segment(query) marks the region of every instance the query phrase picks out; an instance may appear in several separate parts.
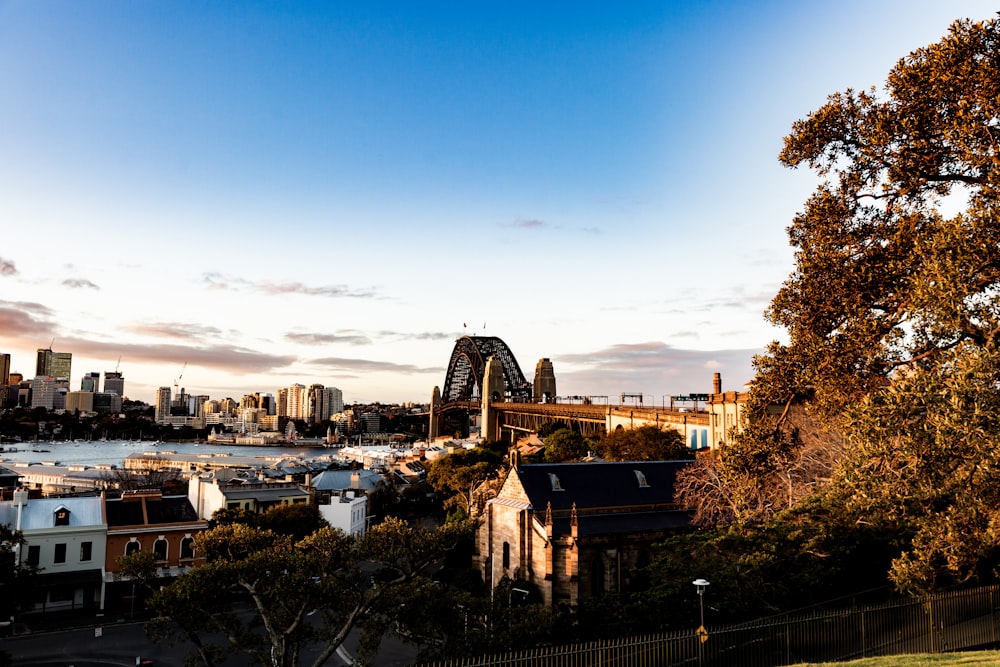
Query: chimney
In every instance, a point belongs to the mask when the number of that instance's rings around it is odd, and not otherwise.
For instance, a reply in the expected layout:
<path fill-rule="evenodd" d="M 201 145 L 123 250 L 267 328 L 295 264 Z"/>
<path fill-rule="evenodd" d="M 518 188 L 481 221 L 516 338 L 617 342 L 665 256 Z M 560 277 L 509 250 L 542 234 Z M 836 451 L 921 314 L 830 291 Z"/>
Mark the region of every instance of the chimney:
<path fill-rule="evenodd" d="M 357 471 L 351 472 L 351 487 L 349 488 L 356 489 L 360 489 L 360 475 Z"/>
<path fill-rule="evenodd" d="M 721 373 L 715 372 L 713 375 L 713 394 L 722 394 L 722 388 Z"/>

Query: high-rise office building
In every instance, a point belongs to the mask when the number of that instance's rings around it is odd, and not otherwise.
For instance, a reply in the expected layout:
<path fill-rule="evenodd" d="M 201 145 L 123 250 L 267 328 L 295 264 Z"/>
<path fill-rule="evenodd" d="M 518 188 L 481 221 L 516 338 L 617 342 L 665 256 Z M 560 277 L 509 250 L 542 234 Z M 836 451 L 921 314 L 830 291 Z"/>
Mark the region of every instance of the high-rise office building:
<path fill-rule="evenodd" d="M 104 371 L 104 392 L 117 393 L 120 397 L 124 397 L 124 381 L 123 374 L 117 371 Z"/>
<path fill-rule="evenodd" d="M 51 349 L 38 349 L 36 359 L 36 377 L 51 377 L 69 380 L 71 373 L 72 354 L 64 352 L 60 353 L 53 352 Z"/>
<path fill-rule="evenodd" d="M 306 416 L 309 423 L 320 423 L 329 419 L 330 414 L 329 397 L 328 392 L 326 387 L 320 384 L 314 384 L 308 387 Z"/>
<path fill-rule="evenodd" d="M 331 415 L 343 412 L 344 407 L 342 390 L 335 387 L 326 387 L 329 394 L 330 402 L 330 413 Z"/>
<path fill-rule="evenodd" d="M 36 368 L 35 377 L 47 377 L 52 375 L 52 355 L 53 353 L 51 349 L 37 349 L 36 358 Z"/>
<path fill-rule="evenodd" d="M 10 361 L 11 357 L 10 354 L 4 353 L 0 355 L 0 385 L 8 385 L 10 382 Z"/>
<path fill-rule="evenodd" d="M 171 389 L 168 385 L 167 387 L 161 387 L 157 390 L 155 407 L 154 412 L 154 421 L 157 423 L 166 423 L 168 418 L 171 414 Z"/>
<path fill-rule="evenodd" d="M 81 391 L 95 393 L 100 391 L 100 373 L 96 372 L 91 372 L 84 375 L 81 380 Z"/>
<path fill-rule="evenodd" d="M 71 376 L 72 353 L 64 352 L 52 352 L 51 375 L 58 379 L 63 379 L 68 382 Z"/>

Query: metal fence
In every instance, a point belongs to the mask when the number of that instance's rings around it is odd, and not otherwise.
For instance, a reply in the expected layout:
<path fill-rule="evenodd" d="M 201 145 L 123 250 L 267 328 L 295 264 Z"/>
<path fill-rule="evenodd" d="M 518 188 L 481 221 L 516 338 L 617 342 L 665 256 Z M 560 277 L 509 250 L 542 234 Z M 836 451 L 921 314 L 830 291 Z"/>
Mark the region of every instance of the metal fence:
<path fill-rule="evenodd" d="M 770 667 L 808 662 L 844 661 L 869 656 L 941 652 L 987 646 L 1000 642 L 1000 586 L 990 586 L 839 611 L 781 617 L 747 624 L 708 629 L 707 637 L 698 637 L 694 630 L 510 652 L 503 654 L 428 663 L 424 667 L 663 667 L 674 665 Z"/>

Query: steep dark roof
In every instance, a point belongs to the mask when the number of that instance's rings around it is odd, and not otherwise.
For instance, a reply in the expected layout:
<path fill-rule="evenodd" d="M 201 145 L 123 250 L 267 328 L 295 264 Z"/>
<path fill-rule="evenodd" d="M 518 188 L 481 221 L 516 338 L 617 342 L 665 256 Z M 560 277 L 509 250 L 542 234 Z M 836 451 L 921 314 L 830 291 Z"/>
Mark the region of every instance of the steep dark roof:
<path fill-rule="evenodd" d="M 575 502 L 578 511 L 601 508 L 622 508 L 655 505 L 662 506 L 673 505 L 674 483 L 677 472 L 692 461 L 649 461 L 645 462 L 601 462 L 521 465 L 516 471 L 519 480 L 536 512 L 543 512 L 551 501 L 552 510 L 569 510 Z M 561 490 L 553 490 L 553 474 Z M 640 482 L 640 477 L 645 479 L 645 487 Z"/>
<path fill-rule="evenodd" d="M 566 536 L 570 531 L 570 510 L 576 504 L 578 535 L 605 535 L 671 531 L 691 526 L 691 512 L 674 504 L 674 482 L 678 472 L 691 461 L 633 461 L 622 463 L 562 463 L 523 465 L 517 469 L 517 475 L 539 520 L 544 520 L 546 510 L 551 502 L 553 534 Z M 557 481 L 560 490 L 553 488 Z"/>

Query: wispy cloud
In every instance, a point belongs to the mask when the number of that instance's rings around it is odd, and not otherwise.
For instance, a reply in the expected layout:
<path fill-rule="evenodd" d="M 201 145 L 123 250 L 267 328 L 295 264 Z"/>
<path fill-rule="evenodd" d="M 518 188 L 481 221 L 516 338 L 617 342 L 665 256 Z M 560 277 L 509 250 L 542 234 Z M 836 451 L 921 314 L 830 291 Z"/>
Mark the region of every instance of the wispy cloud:
<path fill-rule="evenodd" d="M 100 289 L 96 284 L 86 279 L 70 278 L 62 281 L 62 285 L 75 289 L 86 288 L 98 290 Z"/>
<path fill-rule="evenodd" d="M 155 337 L 191 341 L 198 341 L 219 337 L 223 333 L 219 328 L 198 324 L 175 322 L 159 322 L 157 323 L 139 323 L 126 326 L 127 330 L 143 335 Z"/>
<path fill-rule="evenodd" d="M 359 332 L 340 332 L 336 333 L 289 333 L 285 335 L 286 340 L 306 345 L 317 345 L 344 344 L 356 346 L 372 345 L 371 339 L 365 335 Z"/>
<path fill-rule="evenodd" d="M 311 364 L 324 366 L 337 371 L 370 372 L 383 372 L 403 374 L 407 375 L 414 374 L 437 373 L 443 372 L 444 367 L 422 368 L 409 364 L 400 364 L 375 360 L 335 357 L 325 357 L 307 361 Z"/>
<path fill-rule="evenodd" d="M 217 273 L 206 273 L 201 277 L 210 290 L 246 290 L 255 291 L 270 296 L 297 294 L 330 298 L 370 298 L 378 296 L 374 288 L 355 288 L 345 285 L 325 285 L 313 286 L 298 282 L 250 281 L 239 277 L 222 275 Z"/>
<path fill-rule="evenodd" d="M 185 362 L 191 367 L 200 367 L 237 375 L 271 372 L 288 366 L 297 360 L 293 355 L 275 355 L 229 345 L 188 346 L 171 344 L 154 345 L 138 344 L 127 344 L 81 339 L 60 339 L 61 346 L 73 350 L 76 355 L 112 359 L 120 356 L 129 363 L 153 363 L 174 364 L 179 368 Z"/>
<path fill-rule="evenodd" d="M 506 227 L 524 229 L 541 229 L 548 226 L 545 222 L 537 219 L 518 219 L 504 225 Z"/>
<path fill-rule="evenodd" d="M 452 333 L 440 332 L 419 332 L 415 333 L 407 332 L 397 332 L 384 330 L 378 332 L 379 337 L 392 338 L 403 340 L 432 341 L 451 340 L 458 338 L 461 334 L 453 332 Z"/>
<path fill-rule="evenodd" d="M 5 276 L 10 276 L 17 275 L 18 271 L 17 270 L 14 262 L 10 260 L 0 257 L 0 275 Z"/>
<path fill-rule="evenodd" d="M 620 392 L 638 392 L 659 395 L 670 393 L 706 392 L 711 389 L 711 373 L 721 372 L 730 389 L 739 388 L 752 378 L 752 357 L 764 350 L 760 349 L 699 350 L 679 349 L 658 341 L 613 345 L 593 352 L 553 356 L 558 385 L 560 394 L 566 389 L 573 393 L 600 395 L 615 395 Z"/>

